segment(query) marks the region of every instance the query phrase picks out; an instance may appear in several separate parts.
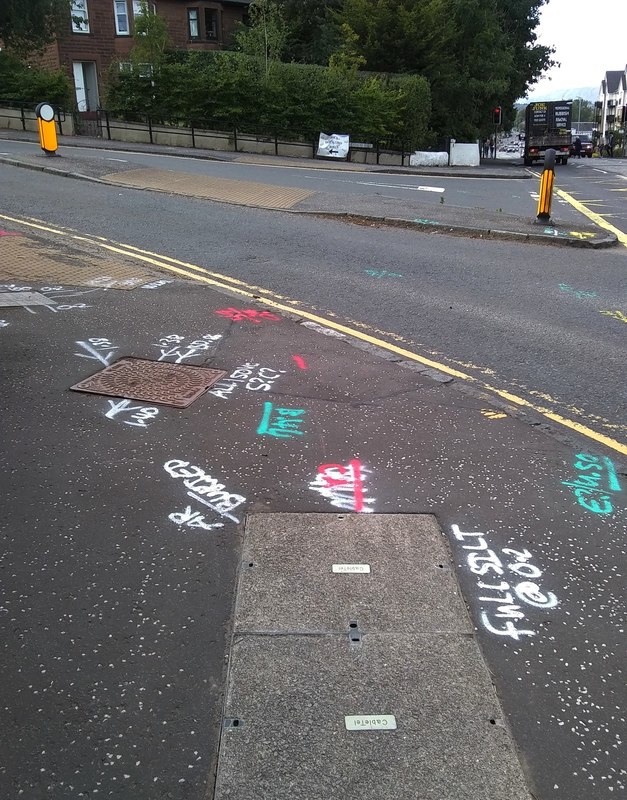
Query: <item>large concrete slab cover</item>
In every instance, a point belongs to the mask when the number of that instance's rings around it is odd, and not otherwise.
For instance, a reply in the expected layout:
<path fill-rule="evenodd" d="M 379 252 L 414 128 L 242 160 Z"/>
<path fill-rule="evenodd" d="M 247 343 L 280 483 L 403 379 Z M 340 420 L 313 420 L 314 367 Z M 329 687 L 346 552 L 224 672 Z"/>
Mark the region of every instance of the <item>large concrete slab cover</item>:
<path fill-rule="evenodd" d="M 347 631 L 349 621 L 357 621 L 360 629 L 366 632 L 395 632 L 450 631 L 472 633 L 472 627 L 457 587 L 445 539 L 432 515 L 328 514 L 285 514 L 255 514 L 248 519 L 239 587 L 235 631 L 296 632 Z M 369 565 L 370 573 L 351 572 L 333 573 L 333 564 Z"/>
<path fill-rule="evenodd" d="M 397 800 L 530 800 L 518 757 L 452 575 L 443 536 L 434 518 L 428 515 L 324 514 L 253 514 L 246 523 L 225 704 L 225 721 L 220 745 L 215 800 L 334 800 Z M 370 572 L 333 572 L 333 564 L 370 566 Z M 345 718 L 364 717 L 369 726 L 350 730 Z"/>
<path fill-rule="evenodd" d="M 231 655 L 226 716 L 239 722 L 222 731 L 215 800 L 335 800 L 505 800 L 531 800 L 509 734 L 499 718 L 500 712 L 488 674 L 472 637 L 455 634 L 365 635 L 359 647 L 351 646 L 347 636 L 237 636 Z M 344 716 L 394 714 L 397 730 L 369 731 L 346 731 Z"/>

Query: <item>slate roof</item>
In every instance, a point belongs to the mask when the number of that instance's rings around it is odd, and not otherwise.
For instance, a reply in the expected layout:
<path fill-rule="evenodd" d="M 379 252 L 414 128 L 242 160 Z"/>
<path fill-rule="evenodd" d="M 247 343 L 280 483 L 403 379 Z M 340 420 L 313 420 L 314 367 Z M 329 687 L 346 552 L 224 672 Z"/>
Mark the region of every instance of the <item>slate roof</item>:
<path fill-rule="evenodd" d="M 614 93 L 619 91 L 622 78 L 624 81 L 625 71 L 607 71 L 605 81 L 606 86 L 606 90 L 608 94 Z"/>

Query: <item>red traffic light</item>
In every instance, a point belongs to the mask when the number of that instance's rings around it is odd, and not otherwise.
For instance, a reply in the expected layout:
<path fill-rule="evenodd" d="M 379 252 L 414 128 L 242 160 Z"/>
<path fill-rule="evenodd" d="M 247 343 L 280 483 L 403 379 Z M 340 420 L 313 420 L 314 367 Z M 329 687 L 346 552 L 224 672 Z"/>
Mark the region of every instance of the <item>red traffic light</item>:
<path fill-rule="evenodd" d="M 501 125 L 502 119 L 502 106 L 497 106 L 499 107 L 494 107 L 493 112 L 493 124 L 496 126 Z"/>

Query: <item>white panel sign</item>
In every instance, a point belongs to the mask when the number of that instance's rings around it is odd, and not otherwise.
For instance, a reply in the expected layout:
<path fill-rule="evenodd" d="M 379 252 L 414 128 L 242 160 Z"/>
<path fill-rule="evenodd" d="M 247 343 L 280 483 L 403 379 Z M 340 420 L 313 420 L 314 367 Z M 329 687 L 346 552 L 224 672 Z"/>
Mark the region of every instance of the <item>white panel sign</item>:
<path fill-rule="evenodd" d="M 349 150 L 349 135 L 320 133 L 317 154 L 319 156 L 341 159 L 347 157 Z"/>
<path fill-rule="evenodd" d="M 397 727 L 395 715 L 374 715 L 357 715 L 345 716 L 345 725 L 347 730 L 395 730 Z"/>
<path fill-rule="evenodd" d="M 358 573 L 362 574 L 366 573 L 370 573 L 370 565 L 366 564 L 332 564 L 332 573 Z"/>

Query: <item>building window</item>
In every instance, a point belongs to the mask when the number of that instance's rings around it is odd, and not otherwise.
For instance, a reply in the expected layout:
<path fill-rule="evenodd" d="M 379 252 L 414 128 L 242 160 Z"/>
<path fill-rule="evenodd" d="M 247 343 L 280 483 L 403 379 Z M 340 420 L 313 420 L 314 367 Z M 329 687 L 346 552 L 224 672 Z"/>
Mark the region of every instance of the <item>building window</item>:
<path fill-rule="evenodd" d="M 75 33 L 88 33 L 90 32 L 87 8 L 87 0 L 72 0 L 71 9 L 72 31 Z"/>
<path fill-rule="evenodd" d="M 149 14 L 156 14 L 156 7 L 155 3 L 149 2 L 145 2 L 145 4 L 143 0 L 132 0 L 133 14 L 134 18 L 135 18 L 143 14 L 143 7 L 145 6 Z"/>
<path fill-rule="evenodd" d="M 128 36 L 130 32 L 129 28 L 128 9 L 126 0 L 114 0 L 114 11 L 116 31 L 117 35 L 124 35 Z"/>
<path fill-rule="evenodd" d="M 218 38 L 218 12 L 213 9 L 205 9 L 205 31 L 206 39 L 210 40 L 214 40 Z"/>
<path fill-rule="evenodd" d="M 199 39 L 199 13 L 197 8 L 187 8 L 188 20 L 188 25 L 189 35 L 190 39 Z"/>

